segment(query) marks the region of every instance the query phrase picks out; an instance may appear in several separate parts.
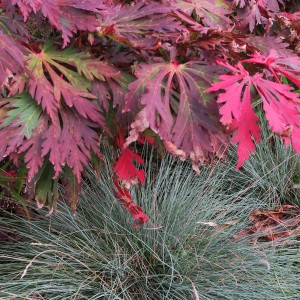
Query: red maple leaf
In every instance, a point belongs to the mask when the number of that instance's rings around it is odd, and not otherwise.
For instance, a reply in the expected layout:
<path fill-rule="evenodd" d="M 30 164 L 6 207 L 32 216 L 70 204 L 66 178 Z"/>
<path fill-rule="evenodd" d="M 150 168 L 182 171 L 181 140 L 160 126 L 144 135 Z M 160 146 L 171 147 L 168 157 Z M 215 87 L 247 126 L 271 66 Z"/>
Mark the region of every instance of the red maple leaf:
<path fill-rule="evenodd" d="M 283 0 L 247 0 L 249 1 L 241 0 L 235 0 L 237 6 L 239 3 L 239 8 L 237 8 L 237 14 L 236 19 L 239 23 L 239 29 L 243 29 L 248 26 L 252 33 L 257 24 L 265 26 L 267 28 L 271 21 L 274 17 L 275 13 L 280 11 L 279 1 L 281 5 L 285 4 Z"/>
<path fill-rule="evenodd" d="M 136 153 L 131 150 L 132 149 L 126 148 L 124 149 L 123 149 L 113 169 L 118 178 L 126 188 L 130 188 L 130 186 L 138 183 L 139 182 L 144 183 L 145 181 L 145 171 L 143 170 L 138 170 L 136 166 L 134 165 L 133 161 L 137 161 L 136 162 L 143 165 L 144 163 L 143 159 Z"/>
<path fill-rule="evenodd" d="M 118 189 L 114 191 L 115 195 L 119 200 L 124 207 L 134 216 L 133 220 L 139 221 L 133 226 L 136 228 L 140 225 L 144 224 L 144 223 L 148 222 L 148 217 L 143 211 L 141 207 L 139 206 L 133 201 L 128 189 L 121 187 L 117 179 L 115 177 L 114 180 L 114 185 Z"/>
<path fill-rule="evenodd" d="M 231 127 L 236 130 L 235 134 L 233 138 L 233 142 L 238 143 L 238 162 L 237 167 L 240 167 L 249 156 L 249 152 L 253 152 L 255 148 L 253 139 L 259 142 L 259 126 L 256 124 L 258 119 L 253 110 L 251 103 L 252 103 L 251 88 L 253 87 L 261 98 L 263 103 L 263 108 L 265 112 L 266 118 L 273 132 L 284 137 L 286 144 L 292 143 L 293 148 L 300 154 L 300 116 L 299 112 L 300 104 L 299 94 L 292 92 L 293 88 L 287 85 L 269 80 L 263 78 L 263 75 L 258 73 L 251 75 L 247 72 L 241 62 L 234 67 L 227 63 L 220 61 L 217 62 L 231 70 L 232 74 L 220 76 L 221 82 L 214 83 L 211 88 L 207 89 L 206 92 L 226 90 L 219 95 L 218 102 L 222 104 L 220 110 L 221 116 L 221 121 L 227 128 Z M 251 58 L 245 62 L 253 62 Z M 271 59 L 270 66 L 273 61 Z"/>
<path fill-rule="evenodd" d="M 280 74 L 287 78 L 300 88 L 300 59 L 298 56 L 294 56 L 284 57 L 278 54 L 275 50 L 271 49 L 268 55 L 264 54 L 257 53 L 251 56 L 251 58 L 243 61 L 248 62 L 256 64 L 260 64 L 265 66 L 271 71 L 272 75 L 276 78 L 277 82 L 281 82 L 278 76 Z"/>

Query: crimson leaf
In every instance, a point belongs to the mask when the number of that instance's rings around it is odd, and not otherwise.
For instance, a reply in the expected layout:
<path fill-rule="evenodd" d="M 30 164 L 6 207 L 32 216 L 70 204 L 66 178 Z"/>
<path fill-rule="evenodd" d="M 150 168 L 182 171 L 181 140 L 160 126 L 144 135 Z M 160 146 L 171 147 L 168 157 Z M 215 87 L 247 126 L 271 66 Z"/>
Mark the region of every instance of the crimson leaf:
<path fill-rule="evenodd" d="M 126 188 L 130 188 L 130 186 L 137 184 L 139 180 L 139 182 L 144 183 L 145 181 L 145 174 L 144 170 L 138 170 L 133 163 L 133 161 L 135 161 L 141 164 L 144 164 L 144 162 L 140 156 L 128 148 L 125 148 L 120 155 L 116 164 L 113 169 L 118 178 Z"/>
<path fill-rule="evenodd" d="M 259 141 L 259 128 L 256 123 L 258 119 L 255 115 L 251 104 L 252 98 L 250 89 L 254 88 L 262 99 L 264 111 L 269 124 L 274 133 L 283 136 L 287 144 L 291 142 L 294 149 L 300 154 L 300 143 L 299 139 L 300 127 L 300 116 L 299 112 L 300 104 L 299 94 L 291 92 L 293 88 L 287 85 L 271 81 L 263 78 L 262 75 L 257 73 L 251 76 L 245 69 L 240 62 L 234 67 L 220 61 L 219 64 L 223 65 L 230 69 L 232 73 L 231 75 L 224 75 L 220 76 L 221 82 L 214 83 L 211 88 L 207 89 L 206 92 L 225 90 L 218 98 L 218 102 L 222 104 L 220 111 L 222 116 L 221 121 L 227 127 L 233 127 L 236 131 L 232 141 L 238 143 L 238 162 L 237 167 L 240 167 L 249 156 L 249 152 L 253 152 L 255 148 L 252 139 Z"/>
<path fill-rule="evenodd" d="M 298 87 L 300 88 L 300 59 L 298 56 L 294 56 L 284 57 L 280 55 L 274 50 L 272 49 L 269 54 L 270 55 L 256 53 L 249 59 L 243 61 L 246 62 L 250 62 L 256 64 L 260 64 L 266 66 L 271 72 L 279 83 L 278 73 L 284 76 L 294 83 Z"/>
<path fill-rule="evenodd" d="M 117 190 L 114 191 L 115 195 L 119 200 L 124 207 L 135 217 L 132 218 L 138 222 L 133 226 L 136 228 L 140 225 L 142 225 L 147 222 L 148 222 L 148 216 L 143 212 L 142 208 L 135 203 L 132 198 L 128 190 L 120 185 L 116 178 L 114 178 L 114 184 Z"/>

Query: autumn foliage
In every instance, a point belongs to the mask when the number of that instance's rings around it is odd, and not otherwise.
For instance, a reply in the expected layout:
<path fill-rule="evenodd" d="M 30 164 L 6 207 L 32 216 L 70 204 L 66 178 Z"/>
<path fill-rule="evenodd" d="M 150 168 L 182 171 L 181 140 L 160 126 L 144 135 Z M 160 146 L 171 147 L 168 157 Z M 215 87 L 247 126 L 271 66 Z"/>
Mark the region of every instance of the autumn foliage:
<path fill-rule="evenodd" d="M 260 141 L 260 116 L 267 119 L 270 129 L 300 154 L 300 97 L 297 91 L 300 87 L 300 14 L 296 2 L 280 0 L 163 0 L 159 1 L 75 0 L 2 0 L 0 4 L 0 77 L 1 98 L 0 103 L 0 157 L 6 169 L 22 170 L 24 192 L 31 199 L 36 199 L 39 206 L 48 205 L 55 208 L 58 195 L 58 182 L 64 186 L 71 205 L 75 210 L 85 165 L 91 164 L 98 173 L 103 158 L 99 144 L 111 143 L 115 148 L 117 157 L 113 168 L 115 172 L 116 195 L 127 208 L 141 223 L 147 219 L 135 204 L 127 205 L 130 185 L 145 181 L 145 173 L 137 168 L 136 163 L 143 165 L 143 160 L 133 149 L 131 144 L 149 142 L 155 147 L 163 147 L 175 157 L 189 160 L 197 173 L 201 164 L 225 157 L 229 142 L 237 144 L 238 168 L 255 149 L 255 143 Z"/>
<path fill-rule="evenodd" d="M 300 233 L 300 212 L 298 208 L 294 206 L 290 205 L 283 205 L 277 209 L 264 211 L 258 210 L 252 211 L 249 217 L 252 226 L 234 235 L 234 239 L 240 239 L 248 236 L 252 236 L 252 242 L 255 243 L 263 241 L 266 242 L 274 241 L 278 240 L 283 241 L 287 241 L 287 238 L 293 235 L 296 235 Z"/>

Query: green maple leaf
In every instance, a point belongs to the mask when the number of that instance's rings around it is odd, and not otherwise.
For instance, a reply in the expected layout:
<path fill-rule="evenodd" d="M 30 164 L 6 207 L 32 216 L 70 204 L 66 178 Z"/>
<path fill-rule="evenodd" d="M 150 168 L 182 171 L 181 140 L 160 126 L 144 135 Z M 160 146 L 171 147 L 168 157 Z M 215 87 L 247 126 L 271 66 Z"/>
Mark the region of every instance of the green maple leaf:
<path fill-rule="evenodd" d="M 5 118 L 1 126 L 1 128 L 8 126 L 14 121 L 18 123 L 22 124 L 22 129 L 21 133 L 27 138 L 31 137 L 33 131 L 37 126 L 39 118 L 42 112 L 42 110 L 30 96 L 26 93 L 22 93 L 8 99 L 7 106 L 6 104 L 5 109 L 9 109 Z"/>
<path fill-rule="evenodd" d="M 30 77 L 28 81 L 29 91 L 30 94 L 50 117 L 54 121 L 63 101 L 69 107 L 74 107 L 83 117 L 88 118 L 96 122 L 104 128 L 105 127 L 99 106 L 93 101 L 96 97 L 91 93 L 92 83 L 93 80 L 105 80 L 105 77 L 111 77 L 116 76 L 120 73 L 104 62 L 92 57 L 89 53 L 78 52 L 78 50 L 71 48 L 63 50 L 56 49 L 51 40 L 44 45 L 39 51 L 30 53 L 26 59 L 30 73 Z"/>

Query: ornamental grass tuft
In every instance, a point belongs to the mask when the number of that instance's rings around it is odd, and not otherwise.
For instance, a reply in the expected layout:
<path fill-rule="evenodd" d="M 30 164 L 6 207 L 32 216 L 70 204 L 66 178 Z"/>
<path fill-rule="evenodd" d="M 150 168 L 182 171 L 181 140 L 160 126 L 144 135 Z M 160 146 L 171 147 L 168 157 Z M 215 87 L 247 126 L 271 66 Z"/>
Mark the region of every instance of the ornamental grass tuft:
<path fill-rule="evenodd" d="M 156 159 L 155 155 L 145 150 L 147 157 L 146 184 L 132 189 L 133 198 L 149 216 L 149 223 L 134 229 L 131 217 L 119 204 L 113 194 L 112 173 L 108 163 L 103 167 L 100 183 L 92 171 L 88 169 L 76 216 L 66 205 L 60 204 L 57 213 L 48 218 L 43 217 L 48 211 L 40 210 L 30 222 L 16 216 L 5 220 L 6 224 L 15 234 L 15 238 L 0 245 L 0 298 L 4 300 L 13 299 L 102 299 L 149 300 L 170 299 L 179 300 L 200 299 L 273 300 L 288 299 L 293 300 L 300 299 L 300 255 L 298 238 L 294 236 L 283 242 L 251 244 L 251 236 L 236 241 L 233 236 L 248 226 L 248 217 L 253 209 L 266 209 L 266 202 L 254 199 L 255 193 L 238 193 L 234 185 L 228 185 L 228 178 L 232 173 L 232 169 L 221 163 L 214 167 L 203 168 L 199 177 L 195 176 L 188 164 L 174 161 L 169 156 L 162 161 Z M 227 186 L 226 193 L 223 186 Z"/>

